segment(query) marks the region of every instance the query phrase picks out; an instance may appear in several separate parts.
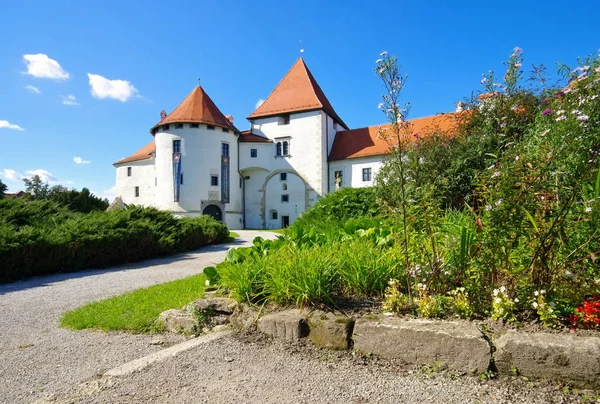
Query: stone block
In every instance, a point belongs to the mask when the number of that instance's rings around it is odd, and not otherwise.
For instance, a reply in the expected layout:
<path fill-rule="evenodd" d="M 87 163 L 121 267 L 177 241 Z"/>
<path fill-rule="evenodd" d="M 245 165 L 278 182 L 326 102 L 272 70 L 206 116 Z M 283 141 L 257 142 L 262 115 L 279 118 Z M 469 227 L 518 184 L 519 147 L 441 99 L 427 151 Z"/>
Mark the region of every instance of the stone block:
<path fill-rule="evenodd" d="M 352 333 L 354 326 L 354 320 L 344 316 L 339 316 L 329 312 L 316 311 L 310 313 L 307 319 L 310 331 L 309 338 L 316 347 L 338 350 L 346 350 L 350 348 Z"/>
<path fill-rule="evenodd" d="M 499 372 L 505 374 L 512 374 L 516 370 L 522 375 L 527 377 L 549 379 L 569 383 L 575 387 L 600 389 L 600 337 L 579 337 L 575 335 L 567 335 L 547 333 L 527 333 L 510 330 L 505 334 L 498 338 L 494 343 L 496 350 L 493 356 L 495 364 Z"/>
<path fill-rule="evenodd" d="M 397 359 L 410 364 L 428 364 L 441 362 L 452 369 L 465 372 L 482 373 L 488 369 L 491 358 L 491 347 L 483 335 L 476 326 L 465 322 L 447 321 L 437 321 L 421 319 L 403 319 L 395 317 L 376 316 L 376 317 L 359 318 L 356 322 L 353 335 L 355 349 L 360 352 L 368 354 L 374 354 L 386 359 Z"/>
<path fill-rule="evenodd" d="M 294 309 L 266 315 L 258 320 L 258 330 L 268 335 L 270 335 L 276 338 L 285 339 L 292 342 L 296 342 L 308 335 L 307 317 L 307 313 Z"/>
<path fill-rule="evenodd" d="M 176 309 L 172 309 L 161 313 L 157 321 L 159 325 L 162 325 L 166 331 L 173 332 L 182 332 L 188 334 L 193 334 L 197 332 L 198 324 L 196 317 L 193 314 L 186 310 Z"/>
<path fill-rule="evenodd" d="M 194 301 L 193 306 L 198 312 L 202 312 L 206 310 L 210 310 L 216 313 L 221 314 L 228 314 L 228 315 L 233 313 L 238 304 L 234 299 L 222 297 L 209 297 L 205 298 L 201 298 Z"/>
<path fill-rule="evenodd" d="M 239 304 L 235 309 L 233 314 L 230 316 L 229 321 L 232 327 L 237 330 L 241 331 L 250 329 L 256 324 L 259 314 L 258 310 L 251 306 L 247 304 Z"/>

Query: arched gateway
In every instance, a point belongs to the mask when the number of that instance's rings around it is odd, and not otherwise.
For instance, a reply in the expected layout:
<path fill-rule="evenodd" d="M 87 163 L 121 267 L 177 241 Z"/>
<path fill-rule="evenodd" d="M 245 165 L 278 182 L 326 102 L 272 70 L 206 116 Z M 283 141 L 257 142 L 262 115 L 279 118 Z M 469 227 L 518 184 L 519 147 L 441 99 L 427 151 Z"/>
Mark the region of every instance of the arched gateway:
<path fill-rule="evenodd" d="M 221 209 L 217 206 L 212 204 L 207 206 L 203 209 L 203 214 L 205 215 L 209 215 L 215 219 L 216 220 L 222 222 L 222 213 Z"/>

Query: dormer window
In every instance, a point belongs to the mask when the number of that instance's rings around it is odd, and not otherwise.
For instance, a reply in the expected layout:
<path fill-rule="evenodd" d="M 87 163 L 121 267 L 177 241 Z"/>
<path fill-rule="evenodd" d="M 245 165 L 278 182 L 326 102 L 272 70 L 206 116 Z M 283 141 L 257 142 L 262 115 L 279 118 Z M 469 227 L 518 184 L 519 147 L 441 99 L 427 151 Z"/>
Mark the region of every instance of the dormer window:
<path fill-rule="evenodd" d="M 223 128 L 222 127 L 222 131 L 225 133 L 229 133 L 229 129 Z"/>
<path fill-rule="evenodd" d="M 215 126 L 211 125 L 207 125 L 207 130 L 215 130 Z"/>
<path fill-rule="evenodd" d="M 195 123 L 191 123 L 193 124 L 190 124 L 190 128 L 199 128 L 199 124 Z"/>
<path fill-rule="evenodd" d="M 162 131 L 165 132 L 169 130 L 169 125 L 165 125 L 162 127 Z"/>
<path fill-rule="evenodd" d="M 183 124 L 181 123 L 179 124 L 175 124 L 175 129 L 181 129 L 183 128 Z"/>
<path fill-rule="evenodd" d="M 279 117 L 279 125 L 289 125 L 290 121 L 290 115 L 288 114 L 284 115 Z"/>

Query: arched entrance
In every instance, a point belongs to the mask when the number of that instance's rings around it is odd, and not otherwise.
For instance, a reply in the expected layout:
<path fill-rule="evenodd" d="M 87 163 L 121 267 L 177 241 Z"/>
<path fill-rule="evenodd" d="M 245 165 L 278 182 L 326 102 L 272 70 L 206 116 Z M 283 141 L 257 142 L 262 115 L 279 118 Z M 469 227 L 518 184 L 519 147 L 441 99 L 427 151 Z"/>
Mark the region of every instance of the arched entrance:
<path fill-rule="evenodd" d="M 217 206 L 212 204 L 207 206 L 203 209 L 203 215 L 208 215 L 212 217 L 216 220 L 221 222 L 222 220 L 222 212 L 220 208 Z"/>

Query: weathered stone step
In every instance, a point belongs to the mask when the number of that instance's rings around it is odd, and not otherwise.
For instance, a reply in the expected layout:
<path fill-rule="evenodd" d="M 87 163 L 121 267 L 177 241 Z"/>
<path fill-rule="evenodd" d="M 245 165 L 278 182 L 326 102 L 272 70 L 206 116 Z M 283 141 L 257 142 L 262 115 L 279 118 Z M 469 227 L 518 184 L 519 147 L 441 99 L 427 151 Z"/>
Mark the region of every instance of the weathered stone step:
<path fill-rule="evenodd" d="M 491 349 L 488 342 L 476 326 L 465 322 L 447 321 L 438 321 L 419 319 L 403 319 L 395 317 L 379 316 L 361 318 L 356 321 L 353 337 L 355 350 L 368 354 L 374 354 L 386 359 L 398 359 L 410 364 L 421 364 L 442 362 L 450 368 L 460 371 L 482 373 L 488 369 L 491 358 Z"/>
<path fill-rule="evenodd" d="M 528 377 L 553 379 L 569 383 L 576 387 L 600 389 L 600 337 L 581 337 L 573 335 L 566 335 L 546 333 L 527 333 L 510 330 L 494 342 L 496 351 L 493 356 L 498 372 L 505 374 L 513 374 L 517 372 L 521 375 Z"/>

